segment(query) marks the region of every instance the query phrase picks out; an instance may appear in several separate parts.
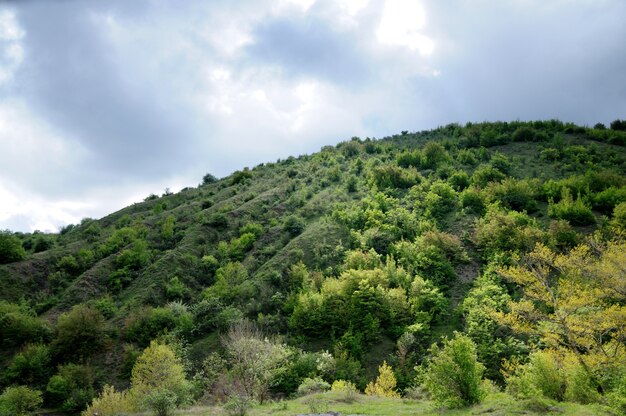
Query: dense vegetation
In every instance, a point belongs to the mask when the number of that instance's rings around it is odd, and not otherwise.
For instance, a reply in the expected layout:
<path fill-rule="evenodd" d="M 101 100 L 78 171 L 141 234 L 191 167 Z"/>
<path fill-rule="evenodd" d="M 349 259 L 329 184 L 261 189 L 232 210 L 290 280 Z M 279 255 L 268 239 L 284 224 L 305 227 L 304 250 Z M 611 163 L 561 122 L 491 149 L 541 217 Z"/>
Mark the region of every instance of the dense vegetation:
<path fill-rule="evenodd" d="M 332 390 L 350 402 L 362 391 L 369 395 L 423 397 L 425 391 L 438 406 L 461 407 L 478 403 L 498 390 L 539 407 L 567 401 L 608 407 L 626 413 L 626 133 L 622 121 L 586 128 L 553 120 L 540 122 L 453 124 L 430 131 L 402 134 L 380 140 L 355 138 L 312 154 L 246 168 L 220 180 L 207 173 L 198 187 L 153 196 L 104 218 L 64 227 L 58 234 L 0 232 L 0 414 L 20 414 L 40 406 L 99 415 L 150 409 L 159 415 L 192 403 L 222 403 L 231 414 L 244 414 L 253 403 Z"/>

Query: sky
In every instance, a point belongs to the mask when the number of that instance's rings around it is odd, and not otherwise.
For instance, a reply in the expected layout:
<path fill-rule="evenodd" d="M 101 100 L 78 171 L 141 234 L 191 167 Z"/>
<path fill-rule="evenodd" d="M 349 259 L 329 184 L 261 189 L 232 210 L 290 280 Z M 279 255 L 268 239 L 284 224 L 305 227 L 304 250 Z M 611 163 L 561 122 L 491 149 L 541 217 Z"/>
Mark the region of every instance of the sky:
<path fill-rule="evenodd" d="M 208 1 L 106 0 L 0 0 L 0 229 L 53 231 L 86 217 L 99 218 L 152 194 L 199 184 L 205 172 L 222 177 L 244 167 L 311 152 L 355 136 L 379 138 L 405 130 L 420 131 L 455 122 L 555 119 L 587 125 L 626 117 L 626 1 L 620 0 L 217 0 Z"/>

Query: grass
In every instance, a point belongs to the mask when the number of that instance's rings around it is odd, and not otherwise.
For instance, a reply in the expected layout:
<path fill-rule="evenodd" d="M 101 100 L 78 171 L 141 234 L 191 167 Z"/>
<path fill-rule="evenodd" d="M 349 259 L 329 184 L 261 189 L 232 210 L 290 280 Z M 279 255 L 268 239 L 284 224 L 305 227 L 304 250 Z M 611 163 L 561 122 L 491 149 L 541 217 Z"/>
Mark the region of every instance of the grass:
<path fill-rule="evenodd" d="M 342 400 L 341 395 L 336 392 L 327 392 L 307 396 L 295 399 L 268 403 L 254 407 L 248 412 L 248 416 L 291 416 L 299 414 L 321 413 L 331 411 L 346 415 L 407 416 L 419 415 L 430 416 L 440 415 L 451 416 L 487 415 L 494 416 L 517 415 L 530 415 L 592 416 L 615 415 L 608 408 L 598 405 L 583 405 L 572 403 L 558 403 L 540 400 L 518 400 L 504 393 L 495 393 L 488 395 L 484 401 L 477 405 L 461 409 L 447 409 L 437 407 L 433 402 L 426 400 L 416 400 L 397 398 L 387 398 L 359 395 L 353 403 L 347 403 Z M 220 406 L 213 406 L 207 407 L 198 406 L 176 412 L 177 416 L 209 416 L 228 415 Z"/>

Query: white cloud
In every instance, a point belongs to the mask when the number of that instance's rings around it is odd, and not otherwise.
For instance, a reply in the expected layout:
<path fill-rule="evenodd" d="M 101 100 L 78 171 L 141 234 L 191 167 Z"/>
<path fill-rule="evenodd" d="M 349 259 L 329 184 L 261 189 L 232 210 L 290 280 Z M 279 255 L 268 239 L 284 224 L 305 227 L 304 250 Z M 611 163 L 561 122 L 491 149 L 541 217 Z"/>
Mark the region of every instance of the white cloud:
<path fill-rule="evenodd" d="M 434 41 L 429 37 L 423 34 L 422 31 L 426 22 L 426 15 L 423 6 L 416 0 L 386 0 L 383 12 L 379 26 L 377 30 L 377 39 L 383 44 L 402 46 L 409 48 L 411 50 L 417 50 L 422 55 L 428 55 L 432 54 L 435 48 Z"/>

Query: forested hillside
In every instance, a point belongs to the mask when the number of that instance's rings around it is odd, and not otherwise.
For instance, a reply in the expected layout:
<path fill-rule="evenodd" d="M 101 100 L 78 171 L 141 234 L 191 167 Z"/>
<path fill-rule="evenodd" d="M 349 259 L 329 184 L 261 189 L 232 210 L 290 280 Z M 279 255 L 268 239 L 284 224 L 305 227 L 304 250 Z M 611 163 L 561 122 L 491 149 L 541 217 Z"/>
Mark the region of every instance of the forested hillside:
<path fill-rule="evenodd" d="M 355 138 L 315 153 L 242 169 L 220 180 L 207 173 L 199 186 L 153 196 L 101 219 L 89 219 L 64 227 L 58 234 L 1 232 L 0 241 L 0 406 L 9 414 L 15 396 L 30 398 L 30 405 L 78 413 L 109 385 L 86 414 L 107 414 L 103 402 L 126 411 L 176 407 L 191 403 L 226 403 L 234 413 L 252 404 L 331 388 L 344 393 L 359 390 L 371 395 L 421 397 L 424 390 L 437 405 L 459 407 L 480 402 L 487 393 L 502 390 L 516 398 L 540 403 L 574 402 L 609 406 L 616 413 L 626 410 L 626 121 L 590 128 L 554 121 L 451 124 L 431 131 L 401 134 L 380 140 Z M 145 368 L 163 365 L 170 379 L 156 382 Z"/>

